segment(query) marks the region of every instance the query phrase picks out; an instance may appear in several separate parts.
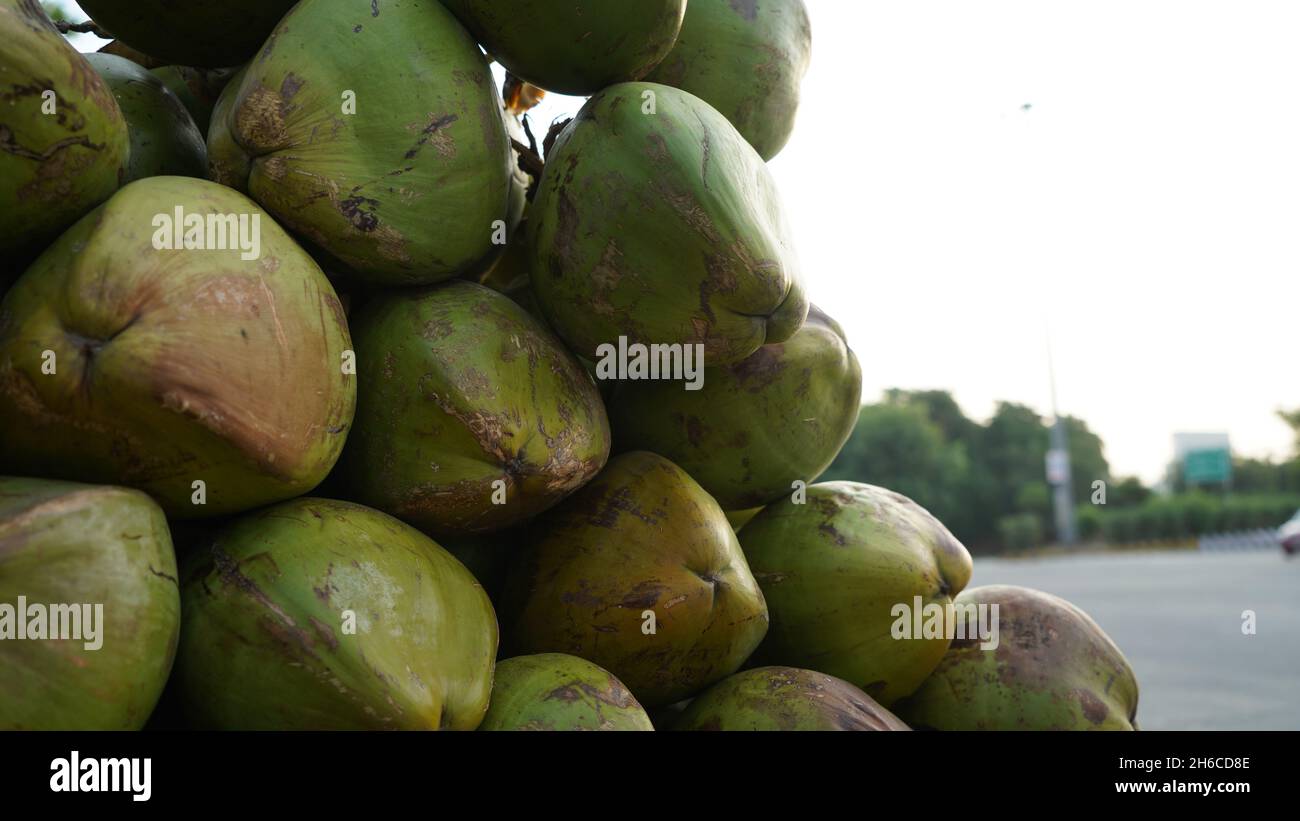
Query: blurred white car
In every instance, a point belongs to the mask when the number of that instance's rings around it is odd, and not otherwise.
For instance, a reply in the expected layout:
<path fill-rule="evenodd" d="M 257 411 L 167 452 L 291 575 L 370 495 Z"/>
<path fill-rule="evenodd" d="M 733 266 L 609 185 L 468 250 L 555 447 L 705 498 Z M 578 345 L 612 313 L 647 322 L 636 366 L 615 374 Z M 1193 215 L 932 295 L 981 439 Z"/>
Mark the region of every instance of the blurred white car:
<path fill-rule="evenodd" d="M 1277 536 L 1285 552 L 1289 554 L 1300 553 L 1300 510 L 1290 520 L 1279 528 Z"/>

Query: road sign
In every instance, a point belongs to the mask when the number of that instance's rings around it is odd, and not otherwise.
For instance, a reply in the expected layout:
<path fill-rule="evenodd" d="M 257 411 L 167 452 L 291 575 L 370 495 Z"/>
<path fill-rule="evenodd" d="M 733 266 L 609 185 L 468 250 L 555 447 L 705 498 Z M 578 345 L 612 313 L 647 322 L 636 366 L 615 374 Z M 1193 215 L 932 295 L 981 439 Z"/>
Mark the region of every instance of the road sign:
<path fill-rule="evenodd" d="M 1046 453 L 1046 475 L 1050 485 L 1062 485 L 1069 477 L 1070 465 L 1067 451 L 1053 448 Z"/>
<path fill-rule="evenodd" d="M 1191 450 L 1184 454 L 1183 471 L 1184 479 L 1187 484 L 1222 484 L 1230 481 L 1232 472 L 1230 451 L 1225 448 Z"/>

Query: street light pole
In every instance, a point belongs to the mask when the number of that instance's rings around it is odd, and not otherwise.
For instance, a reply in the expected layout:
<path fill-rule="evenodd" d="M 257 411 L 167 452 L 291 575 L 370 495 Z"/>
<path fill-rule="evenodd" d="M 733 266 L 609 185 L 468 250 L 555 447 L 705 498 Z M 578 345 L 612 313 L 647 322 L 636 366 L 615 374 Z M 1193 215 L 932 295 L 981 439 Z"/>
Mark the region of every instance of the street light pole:
<path fill-rule="evenodd" d="M 1071 466 L 1068 444 L 1068 433 L 1065 421 L 1058 408 L 1054 363 L 1049 330 L 1047 342 L 1047 351 L 1053 422 L 1050 432 L 1050 447 L 1047 459 L 1047 479 L 1052 486 L 1057 539 L 1062 545 L 1073 546 L 1077 540 Z"/>
<path fill-rule="evenodd" d="M 1044 293 L 1045 302 L 1043 312 L 1053 419 L 1045 468 L 1048 482 L 1053 487 L 1053 502 L 1057 542 L 1070 547 L 1077 542 L 1077 535 L 1066 422 L 1061 415 L 1058 408 L 1051 333 L 1055 305 L 1049 305 L 1050 298 Z M 1025 145 L 1025 157 L 1042 159 L 1041 153 L 1030 150 L 1030 145 Z M 1029 102 L 1021 106 L 1022 113 L 1029 113 L 1033 107 Z M 1031 168 L 1027 168 L 1032 179 L 1039 180 Z M 1025 119 L 1026 124 L 1032 121 Z"/>

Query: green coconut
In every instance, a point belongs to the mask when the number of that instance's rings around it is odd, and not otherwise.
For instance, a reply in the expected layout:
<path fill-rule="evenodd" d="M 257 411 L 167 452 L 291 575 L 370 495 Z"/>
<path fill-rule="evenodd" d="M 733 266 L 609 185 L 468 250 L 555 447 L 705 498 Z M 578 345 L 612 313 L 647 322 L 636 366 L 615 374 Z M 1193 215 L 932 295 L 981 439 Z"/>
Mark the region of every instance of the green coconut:
<path fill-rule="evenodd" d="M 1135 730 L 1139 690 L 1137 680 L 1125 656 L 1105 632 L 1084 612 L 1057 596 L 1022 587 L 997 585 L 971 589 L 958 596 L 955 603 L 959 608 L 984 608 L 985 620 L 993 628 L 997 646 L 981 646 L 990 642 L 975 634 L 958 638 L 920 689 L 895 705 L 897 712 L 917 728 L 951 730 Z"/>
<path fill-rule="evenodd" d="M 680 380 L 625 380 L 612 383 L 609 411 L 617 450 L 647 450 L 661 454 L 685 470 L 727 510 L 743 511 L 794 493 L 794 482 L 811 483 L 829 466 L 852 431 L 859 412 L 862 371 L 837 322 L 813 307 L 801 329 L 784 342 L 765 345 L 737 364 L 704 369 L 701 388 L 689 391 Z"/>
<path fill-rule="evenodd" d="M 0 730 L 121 730 L 142 728 L 157 703 L 171 670 L 181 621 L 176 562 L 164 513 L 144 493 L 126 488 L 0 476 L 0 648 Z"/>
<path fill-rule="evenodd" d="M 588 374 L 543 325 L 502 294 L 471 282 L 455 281 L 430 288 L 395 291 L 375 296 L 352 316 L 358 360 L 359 400 L 355 422 L 339 471 L 354 500 L 388 512 L 434 535 L 454 535 L 499 530 L 534 516 L 573 492 L 597 473 L 608 458 L 610 433 L 600 396 Z"/>
<path fill-rule="evenodd" d="M 761 667 L 740 672 L 723 680 L 692 700 L 673 725 L 674 730 L 751 731 L 907 731 L 909 727 L 858 688 L 840 679 L 814 671 L 785 667 Z"/>
<path fill-rule="evenodd" d="M 211 70 L 187 66 L 170 65 L 150 69 L 150 73 L 159 78 L 180 100 L 203 136 L 207 134 L 213 109 L 222 91 L 235 72 L 232 68 Z"/>
<path fill-rule="evenodd" d="M 343 352 L 351 347 L 340 303 L 318 267 L 273 220 L 242 194 L 202 179 L 153 176 L 128 185 L 60 237 L 19 279 L 0 304 L 0 450 L 11 473 L 127 485 L 149 491 L 171 516 L 186 518 L 237 512 L 305 493 L 325 477 L 341 452 L 354 407 L 356 387 Z M 203 238 L 230 250 L 156 247 L 174 239 L 174 226 L 202 222 Z M 258 254 L 242 251 L 234 229 L 242 218 Z"/>
<path fill-rule="evenodd" d="M 502 248 L 494 242 L 518 209 L 513 181 L 514 159 L 502 115 L 502 104 L 484 56 L 462 26 L 435 0 L 415 0 L 371 6 L 323 0 L 303 0 L 287 15 L 241 75 L 227 86 L 208 134 L 211 178 L 248 193 L 284 224 L 353 269 L 367 284 L 422 285 L 485 269 Z"/>
<path fill-rule="evenodd" d="M 205 139 L 181 100 L 154 74 L 126 58 L 104 53 L 86 54 L 87 60 L 109 85 L 127 122 L 130 140 L 130 156 L 126 176 L 127 181 L 163 175 L 206 177 L 207 163 Z"/>
<path fill-rule="evenodd" d="M 738 670 L 767 631 L 767 608 L 723 511 L 684 471 L 658 455 L 636 451 L 616 457 L 596 479 L 530 526 L 532 542 L 510 569 L 503 598 L 503 628 L 509 648 L 518 653 L 560 652 L 580 656 L 612 672 L 648 709 L 681 700 Z"/>
<path fill-rule="evenodd" d="M 130 145 L 126 122 L 110 88 L 83 57 L 58 32 L 35 0 L 0 0 L 0 237 L 0 258 L 39 248 L 118 189 L 126 173 Z"/>
<path fill-rule="evenodd" d="M 137 50 L 118 40 L 112 40 L 97 50 L 101 53 L 111 54 L 128 59 L 145 68 L 150 70 L 164 66 L 166 63 Z"/>
<path fill-rule="evenodd" d="M 905 496 L 877 487 L 851 482 L 830 482 L 808 486 L 805 497 L 785 498 L 766 507 L 739 531 L 740 541 L 768 604 L 772 626 L 755 656 L 755 663 L 813 669 L 848 681 L 886 707 L 917 689 L 947 651 L 951 638 L 944 630 L 900 632 L 900 605 L 920 618 L 929 604 L 942 611 L 970 580 L 972 559 L 962 544 L 933 516 Z"/>
<path fill-rule="evenodd" d="M 729 522 L 733 528 L 737 532 L 761 511 L 762 507 L 756 507 L 745 510 L 735 511 L 726 511 L 726 515 Z"/>
<path fill-rule="evenodd" d="M 613 674 L 590 662 L 574 656 L 554 653 L 512 657 L 497 664 L 490 707 L 479 730 L 543 730 L 547 731 L 606 730 L 650 731 L 654 729 L 648 715 L 626 687 Z"/>
<path fill-rule="evenodd" d="M 248 180 L 253 161 L 243 148 L 229 138 L 222 124 L 228 122 L 237 100 L 236 90 L 240 88 L 247 71 L 247 65 L 235 70 L 214 101 L 209 117 L 209 125 L 205 132 L 207 137 L 208 178 L 235 187 L 240 180 Z"/>
<path fill-rule="evenodd" d="M 529 280 L 530 250 L 527 243 L 519 238 L 521 231 L 508 244 L 505 250 L 492 267 L 478 278 L 479 283 L 508 297 L 544 323 L 545 319 L 536 303 Z M 525 231 L 527 226 L 521 226 Z"/>
<path fill-rule="evenodd" d="M 559 3 L 548 0 L 443 0 L 492 56 L 512 74 L 542 88 L 559 93 L 587 96 L 615 83 L 641 79 L 670 52 L 681 28 L 688 0 L 569 0 Z"/>
<path fill-rule="evenodd" d="M 254 54 L 281 18 L 294 4 L 295 0 L 79 0 L 79 6 L 96 22 L 114 36 L 147 55 L 172 63 L 213 68 L 232 66 L 244 62 Z M 364 3 L 356 3 L 358 20 L 369 16 L 370 8 Z"/>
<path fill-rule="evenodd" d="M 527 191 L 536 184 L 534 178 L 516 164 L 512 179 L 511 204 L 505 248 L 488 269 L 470 279 L 508 296 L 531 314 L 544 320 L 533 298 L 529 278 L 531 248 L 527 240 L 527 226 L 524 217 L 528 206 Z M 527 137 L 518 118 L 503 109 L 503 118 L 510 138 L 522 145 L 527 145 Z M 520 155 L 516 149 L 516 159 Z"/>
<path fill-rule="evenodd" d="M 611 87 L 592 97 L 554 143 L 528 218 L 532 250 L 531 283 L 547 319 L 578 355 L 596 361 L 604 345 L 617 346 L 620 336 L 635 344 L 701 344 L 705 362 L 714 367 L 740 361 L 763 345 L 788 340 L 802 325 L 808 308 L 799 282 L 797 262 L 775 184 L 762 160 L 727 120 L 698 98 L 672 87 L 646 83 L 627 83 Z"/>
<path fill-rule="evenodd" d="M 487 594 L 464 566 L 429 538 L 385 514 L 352 503 L 303 497 L 239 518 L 183 563 L 182 598 L 185 615 L 176 665 L 177 687 L 187 720 L 197 727 L 225 729 L 476 729 L 487 710 L 497 646 L 497 624 Z"/>
<path fill-rule="evenodd" d="M 690 0 L 678 40 L 664 60 L 644 79 L 680 88 L 705 100 L 727 118 L 765 160 L 774 157 L 784 147 L 794 127 L 799 102 L 800 86 L 811 60 L 811 29 L 804 0 Z"/>

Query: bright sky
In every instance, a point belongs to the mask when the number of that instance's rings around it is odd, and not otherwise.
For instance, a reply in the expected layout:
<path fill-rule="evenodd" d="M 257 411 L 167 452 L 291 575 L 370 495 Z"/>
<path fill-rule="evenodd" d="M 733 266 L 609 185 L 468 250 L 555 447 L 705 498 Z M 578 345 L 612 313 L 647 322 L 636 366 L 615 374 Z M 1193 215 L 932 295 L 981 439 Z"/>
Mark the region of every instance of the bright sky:
<path fill-rule="evenodd" d="M 1300 343 L 1300 86 L 1300 4 L 1284 0 L 1023 0 L 808 0 L 814 35 L 813 61 L 795 135 L 771 165 L 791 216 L 811 298 L 839 319 L 863 365 L 865 402 L 889 387 L 950 389 L 969 415 L 985 418 L 999 399 L 1019 401 L 1049 413 L 1046 342 L 1050 328 L 1062 411 L 1084 418 L 1103 438 L 1113 470 L 1155 481 L 1171 456 L 1174 431 L 1228 431 L 1238 454 L 1284 456 L 1292 442 L 1274 409 L 1300 406 L 1296 356 Z M 541 126 L 582 102 L 553 96 L 534 113 Z"/>
<path fill-rule="evenodd" d="M 1176 431 L 1228 431 L 1239 454 L 1285 456 L 1291 448 L 1290 430 L 1274 415 L 1275 408 L 1300 406 L 1300 92 L 1300 4 L 1281 1 L 1061 0 L 808 0 L 815 42 L 795 136 L 771 166 L 787 202 L 811 297 L 841 321 L 863 365 L 865 402 L 889 387 L 950 389 L 969 415 L 984 418 L 1002 398 L 1050 412 L 1046 343 L 1049 325 L 1062 411 L 1084 418 L 1104 439 L 1113 470 L 1152 482 L 1161 478 Z"/>
<path fill-rule="evenodd" d="M 1300 349 L 1300 50 L 1300 4 L 1284 1 L 1120 0 L 1075 1 L 810 0 L 815 54 L 794 139 L 771 164 L 789 204 L 812 298 L 839 318 L 863 364 L 865 396 L 891 386 L 950 388 L 969 415 L 985 416 L 1001 398 L 1050 410 L 1045 341 L 1050 327 L 1062 411 L 1084 418 L 1103 437 L 1113 470 L 1156 481 L 1172 452 L 1171 433 L 1184 430 L 1228 431 L 1239 453 L 1284 455 L 1291 446 L 1290 430 L 1273 414 L 1278 406 L 1300 406 L 1296 356 Z"/>

